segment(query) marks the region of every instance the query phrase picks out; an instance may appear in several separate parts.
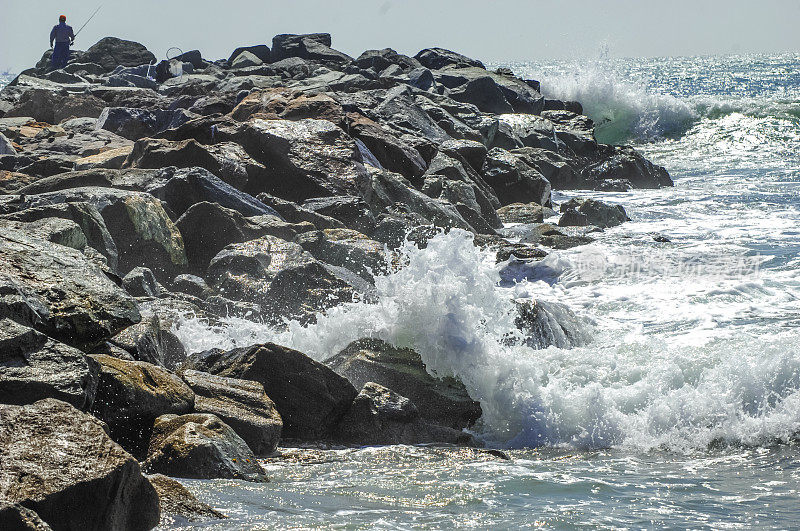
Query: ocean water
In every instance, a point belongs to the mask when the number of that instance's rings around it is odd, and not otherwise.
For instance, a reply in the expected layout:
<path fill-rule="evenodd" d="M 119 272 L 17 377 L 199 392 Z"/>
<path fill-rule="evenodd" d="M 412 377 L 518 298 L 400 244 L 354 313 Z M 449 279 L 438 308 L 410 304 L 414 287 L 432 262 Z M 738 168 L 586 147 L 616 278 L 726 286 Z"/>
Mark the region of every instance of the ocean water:
<path fill-rule="evenodd" d="M 541 79 L 545 95 L 579 100 L 596 123 L 601 141 L 634 143 L 645 155 L 667 168 L 677 184 L 672 189 L 623 193 L 556 193 L 555 201 L 587 195 L 623 205 L 633 221 L 598 234 L 596 244 L 554 253 L 535 266 L 498 265 L 471 244 L 469 235 L 458 230 L 434 239 L 426 250 L 405 249 L 408 267 L 377 280 L 378 303 L 340 306 L 309 328 L 292 323 L 285 332 L 235 318 L 216 328 L 187 315 L 175 330 L 190 352 L 270 340 L 289 345 L 323 361 L 357 338 L 370 336 L 417 349 L 433 372 L 460 376 L 485 413 L 475 432 L 490 446 L 507 450 L 510 462 L 470 450 L 405 446 L 353 449 L 286 449 L 283 456 L 262 460 L 273 482 L 263 486 L 233 481 L 185 481 L 190 491 L 231 516 L 226 522 L 205 524 L 209 529 L 314 528 L 337 529 L 650 527 L 711 528 L 793 527 L 800 518 L 800 261 L 800 54 L 510 64 L 517 73 Z M 528 297 L 567 304 L 581 319 L 577 327 L 589 343 L 574 349 L 510 347 L 500 339 L 514 330 L 512 299 Z M 519 280 L 514 286 L 499 282 L 510 275 Z M 654 233 L 672 241 L 656 243 Z"/>

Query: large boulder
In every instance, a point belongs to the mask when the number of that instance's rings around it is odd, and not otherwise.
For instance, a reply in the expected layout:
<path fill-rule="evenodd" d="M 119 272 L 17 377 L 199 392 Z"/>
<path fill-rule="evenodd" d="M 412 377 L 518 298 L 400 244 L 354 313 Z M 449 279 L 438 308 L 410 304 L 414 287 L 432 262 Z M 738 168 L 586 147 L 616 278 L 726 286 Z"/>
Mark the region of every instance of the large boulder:
<path fill-rule="evenodd" d="M 136 142 L 131 153 L 123 164 L 123 168 L 148 168 L 157 169 L 172 166 L 180 168 L 202 167 L 228 184 L 238 189 L 245 189 L 248 179 L 248 165 L 255 164 L 239 145 L 227 142 L 206 145 L 199 143 L 193 139 L 175 142 L 163 139 L 144 138 Z"/>
<path fill-rule="evenodd" d="M 54 529 L 87 530 L 127 529 L 132 530 L 147 530 L 157 526 L 159 519 L 159 503 L 157 494 L 148 480 L 142 475 L 138 462 L 108 437 L 101 422 L 65 403 L 54 399 L 46 399 L 27 406 L 0 405 L 0 499 L 5 503 L 17 503 L 33 511 Z"/>
<path fill-rule="evenodd" d="M 159 280 L 164 282 L 183 272 L 187 265 L 183 241 L 180 233 L 158 199 L 147 193 L 109 188 L 93 187 L 81 187 L 28 196 L 20 202 L 0 204 L 0 213 L 5 207 L 13 211 L 19 211 L 27 208 L 56 205 L 61 203 L 82 202 L 90 204 L 100 212 L 107 228 L 117 248 L 119 272 L 124 275 L 137 266 L 145 266 L 151 269 Z"/>
<path fill-rule="evenodd" d="M 140 320 L 140 315 L 135 302 L 82 253 L 73 249 L 30 237 L 17 230 L 6 228 L 0 238 L 0 315 L 35 329 L 72 346 L 86 349 Z"/>
<path fill-rule="evenodd" d="M 229 64 L 233 62 L 242 52 L 248 52 L 256 57 L 265 64 L 271 62 L 271 51 L 269 47 L 265 45 L 253 45 L 255 46 L 240 47 L 236 48 L 231 54 L 228 59 Z"/>
<path fill-rule="evenodd" d="M 423 66 L 433 70 L 439 70 L 448 67 L 460 68 L 469 67 L 484 68 L 484 64 L 479 61 L 446 49 L 434 47 L 425 49 L 419 52 L 415 57 Z"/>
<path fill-rule="evenodd" d="M 88 94 L 65 94 L 59 91 L 33 88 L 25 91 L 13 107 L 5 113 L 4 118 L 19 117 L 31 117 L 37 121 L 49 124 L 57 124 L 67 119 L 75 117 L 86 117 L 97 118 L 107 105 L 102 99 Z"/>
<path fill-rule="evenodd" d="M 97 129 L 104 129 L 129 140 L 138 140 L 145 137 L 151 137 L 168 130 L 176 128 L 190 121 L 195 115 L 183 109 L 143 109 L 123 107 L 106 107 L 99 116 L 97 122 Z"/>
<path fill-rule="evenodd" d="M 358 393 L 351 383 L 328 368 L 298 351 L 271 343 L 226 351 L 214 350 L 191 356 L 188 363 L 192 368 L 227 377 L 256 381 L 262 384 L 267 394 L 274 402 L 284 424 L 283 434 L 286 439 L 314 440 L 327 436 L 348 408 Z"/>
<path fill-rule="evenodd" d="M 346 443 L 363 445 L 411 444 L 434 443 L 461 444 L 472 442 L 472 438 L 459 430 L 433 424 L 422 419 L 417 408 L 412 401 L 381 385 L 369 381 L 364 386 L 337 427 L 336 438 Z"/>
<path fill-rule="evenodd" d="M 273 37 L 272 45 L 271 60 L 275 62 L 286 58 L 295 57 L 323 62 L 336 63 L 349 63 L 354 59 L 332 48 L 331 35 L 327 33 L 318 33 L 316 34 L 283 34 Z"/>
<path fill-rule="evenodd" d="M 3 318 L 0 322 L 0 403 L 11 404 L 29 404 L 45 398 L 54 398 L 67 402 L 80 409 L 88 409 L 93 403 L 97 389 L 99 367 L 98 364 L 78 350 L 56 341 L 30 328 Z"/>
<path fill-rule="evenodd" d="M 375 223 L 375 217 L 369 206 L 360 197 L 354 196 L 332 196 L 328 197 L 314 198 L 302 203 L 303 208 L 310 210 L 319 214 L 339 220 L 349 229 L 356 230 L 365 234 L 371 234 L 374 229 Z"/>
<path fill-rule="evenodd" d="M 611 153 L 599 162 L 587 166 L 582 172 L 582 177 L 592 185 L 596 185 L 606 180 L 627 180 L 636 188 L 657 188 L 674 186 L 674 184 L 665 168 L 654 164 L 649 161 L 633 148 L 629 146 L 615 147 L 609 147 Z"/>
<path fill-rule="evenodd" d="M 379 73 L 394 65 L 400 66 L 401 71 L 406 72 L 421 68 L 423 66 L 419 60 L 398 53 L 394 50 L 389 48 L 378 50 L 368 50 L 362 53 L 354 62 L 359 68 L 366 69 L 370 68 Z"/>
<path fill-rule="evenodd" d="M 229 244 L 246 242 L 266 235 L 270 235 L 287 240 L 293 239 L 302 228 L 285 222 L 273 216 L 258 216 L 247 218 L 236 211 L 223 207 L 216 203 L 202 202 L 192 205 L 175 223 L 183 237 L 190 271 L 199 275 L 203 275 L 212 259 Z"/>
<path fill-rule="evenodd" d="M 351 136 L 362 141 L 369 150 L 377 159 L 383 168 L 400 174 L 409 179 L 419 178 L 425 171 L 427 164 L 418 151 L 401 140 L 377 123 L 359 114 L 351 113 L 348 116 L 348 131 Z"/>
<path fill-rule="evenodd" d="M 240 191 L 205 169 L 196 167 L 174 170 L 170 168 L 165 170 L 171 175 L 163 185 L 150 191 L 157 197 L 167 203 L 174 214 L 181 217 L 192 205 L 202 202 L 210 202 L 215 203 L 225 208 L 234 210 L 245 216 L 255 216 L 268 215 L 280 218 L 282 214 L 246 193 Z M 305 221 L 286 218 L 291 222 Z"/>
<path fill-rule="evenodd" d="M 263 385 L 256 381 L 222 377 L 199 371 L 185 370 L 182 375 L 184 380 L 195 393 L 195 412 L 213 414 L 234 429 L 256 455 L 266 455 L 274 452 L 280 440 L 283 423 L 274 403 L 265 393 Z"/>
<path fill-rule="evenodd" d="M 488 152 L 481 171 L 485 180 L 493 189 L 502 205 L 507 205 L 520 202 L 529 203 L 535 203 L 545 206 L 551 205 L 551 186 L 548 180 L 538 171 L 513 154 L 500 148 L 494 148 Z"/>
<path fill-rule="evenodd" d="M 479 403 L 471 399 L 462 383 L 452 378 L 435 378 L 427 372 L 419 354 L 410 349 L 396 348 L 382 341 L 373 339 L 364 339 L 354 342 L 337 355 L 329 359 L 325 363 L 358 387 L 362 387 L 368 382 L 374 382 L 393 390 L 412 401 L 416 405 L 421 417 L 441 425 L 457 429 L 469 427 L 481 416 L 482 411 Z"/>
<path fill-rule="evenodd" d="M 300 245 L 317 259 L 326 263 L 345 268 L 357 274 L 370 282 L 374 282 L 373 275 L 387 271 L 388 267 L 387 258 L 384 252 L 383 244 L 369 238 L 357 231 L 346 229 L 327 229 L 323 231 L 312 231 L 297 236 L 294 241 Z"/>
<path fill-rule="evenodd" d="M 155 419 L 164 414 L 184 414 L 193 410 L 195 397 L 193 391 L 179 378 L 165 369 L 146 362 L 124 360 L 105 355 L 93 355 L 92 358 L 100 364 L 100 379 L 96 397 L 92 411 L 99 418 L 108 424 L 112 438 L 139 458 L 144 455 L 152 430 Z"/>
<path fill-rule="evenodd" d="M 262 174 L 249 178 L 245 191 L 253 195 L 265 192 L 290 200 L 302 200 L 319 196 L 351 194 L 356 190 L 355 181 L 365 174 L 360 153 L 354 141 L 341 129 L 327 120 L 304 119 L 295 121 L 252 119 L 235 127 L 220 127 L 220 138 L 240 144 L 252 158 L 264 165 L 268 170 Z"/>
<path fill-rule="evenodd" d="M 227 246 L 212 259 L 207 270 L 206 278 L 222 295 L 230 299 L 255 303 L 261 305 L 262 317 L 276 324 L 281 323 L 284 318 L 306 321 L 313 320 L 316 313 L 343 302 L 351 302 L 354 292 L 354 285 L 341 278 L 338 272 L 316 260 L 299 245 L 271 236 L 264 236 L 258 239 Z"/>
<path fill-rule="evenodd" d="M 472 231 L 472 227 L 461 215 L 452 204 L 446 201 L 432 198 L 413 188 L 410 182 L 398 174 L 374 169 L 369 171 L 367 176 L 359 180 L 360 195 L 376 215 L 381 213 L 388 207 L 392 207 L 398 203 L 405 205 L 410 211 L 424 218 L 427 222 L 443 228 L 459 228 Z"/>
<path fill-rule="evenodd" d="M 318 229 L 333 229 L 344 228 L 345 226 L 342 222 L 334 218 L 306 208 L 293 202 L 289 201 L 264 193 L 257 195 L 258 200 L 277 212 L 278 214 L 289 222 L 296 223 L 308 222 L 313 224 Z"/>
<path fill-rule="evenodd" d="M 482 111 L 497 114 L 509 112 L 532 114 L 538 114 L 544 109 L 544 98 L 539 92 L 528 84 L 512 75 L 505 75 L 487 71 L 481 68 L 471 67 L 447 69 L 436 74 L 437 81 L 450 89 L 449 97 L 457 101 L 474 104 Z"/>
<path fill-rule="evenodd" d="M 630 220 L 624 208 L 620 205 L 614 205 L 588 198 L 574 198 L 560 205 L 560 211 L 563 213 L 573 210 L 586 217 L 587 224 L 596 226 L 602 228 L 607 228 L 617 226 L 625 222 Z"/>
<path fill-rule="evenodd" d="M 233 429 L 214 415 L 195 413 L 186 415 L 165 415 L 156 419 L 144 467 L 150 472 L 159 473 L 175 477 L 206 479 L 237 479 L 258 482 L 267 482 L 268 478 L 244 440 L 239 437 Z"/>
<path fill-rule="evenodd" d="M 161 513 L 160 526 L 167 527 L 180 523 L 226 518 L 226 516 L 205 503 L 201 502 L 187 489 L 179 482 L 161 474 L 153 474 L 146 477 L 158 494 Z"/>
<path fill-rule="evenodd" d="M 109 72 L 120 66 L 130 67 L 147 64 L 154 64 L 157 58 L 144 46 L 136 42 L 124 40 L 113 37 L 105 37 L 90 47 L 81 57 L 81 62 L 88 63 L 93 63 L 99 65 Z"/>

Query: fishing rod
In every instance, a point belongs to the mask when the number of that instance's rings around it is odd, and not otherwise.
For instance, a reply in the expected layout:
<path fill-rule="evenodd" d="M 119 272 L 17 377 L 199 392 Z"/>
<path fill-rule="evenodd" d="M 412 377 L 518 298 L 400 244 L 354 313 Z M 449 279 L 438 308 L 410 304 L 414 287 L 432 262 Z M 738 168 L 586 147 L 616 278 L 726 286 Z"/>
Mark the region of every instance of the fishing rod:
<path fill-rule="evenodd" d="M 103 6 L 103 4 L 101 4 L 92 14 L 86 22 L 81 27 L 75 34 L 75 38 L 95 16 L 100 10 Z"/>

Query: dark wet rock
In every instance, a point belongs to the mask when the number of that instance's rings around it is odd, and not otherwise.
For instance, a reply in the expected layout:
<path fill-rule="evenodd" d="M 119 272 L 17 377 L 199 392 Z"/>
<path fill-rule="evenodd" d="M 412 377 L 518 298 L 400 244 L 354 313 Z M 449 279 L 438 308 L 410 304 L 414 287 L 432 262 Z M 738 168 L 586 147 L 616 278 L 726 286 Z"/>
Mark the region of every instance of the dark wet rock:
<path fill-rule="evenodd" d="M 301 200 L 321 196 L 351 194 L 356 190 L 355 181 L 365 173 L 360 154 L 354 141 L 342 130 L 327 120 L 304 119 L 295 121 L 251 119 L 235 128 L 220 128 L 221 138 L 239 143 L 250 156 L 267 167 L 268 171 L 262 175 L 250 177 L 245 191 L 252 195 L 265 192 L 290 200 Z"/>
<path fill-rule="evenodd" d="M 378 118 L 382 125 L 402 134 L 407 133 L 418 137 L 422 137 L 434 143 L 443 142 L 451 138 L 448 134 L 430 115 L 417 104 L 409 87 L 399 86 L 387 91 L 383 97 L 374 101 L 365 102 L 359 106 L 369 106 L 374 117 Z M 424 158 L 424 153 L 420 152 Z"/>
<path fill-rule="evenodd" d="M 238 190 L 225 182 L 204 168 L 193 167 L 175 170 L 169 169 L 165 170 L 166 182 L 158 188 L 151 190 L 153 194 L 167 203 L 173 213 L 178 216 L 183 215 L 192 205 L 202 202 L 210 202 L 215 203 L 225 208 L 234 210 L 245 216 L 255 216 L 268 215 L 280 218 L 280 214 L 274 209 L 244 192 Z"/>
<path fill-rule="evenodd" d="M 156 492 L 141 472 L 138 462 L 108 437 L 101 422 L 65 403 L 54 399 L 46 399 L 27 406 L 0 405 L 0 478 L 0 498 L 6 503 L 17 503 L 33 511 L 55 529 L 103 530 L 110 529 L 146 530 L 156 526 L 159 520 L 159 504 Z"/>
<path fill-rule="evenodd" d="M 387 261 L 383 249 L 383 244 L 370 239 L 358 231 L 346 229 L 327 229 L 323 231 L 308 232 L 297 236 L 294 241 L 300 245 L 317 259 L 326 263 L 346 268 L 370 282 L 374 282 L 373 275 L 387 271 Z"/>
<path fill-rule="evenodd" d="M 400 67 L 401 71 L 405 72 L 420 68 L 422 65 L 418 60 L 398 53 L 394 50 L 389 48 L 378 50 L 368 50 L 362 53 L 354 62 L 358 67 L 365 69 L 371 68 L 377 72 L 381 72 L 393 65 Z"/>
<path fill-rule="evenodd" d="M 493 137 L 491 146 L 511 150 L 524 147 L 539 148 L 554 152 L 558 152 L 566 147 L 556 135 L 556 129 L 550 121 L 534 115 L 512 114 L 498 115 L 498 129 Z"/>
<path fill-rule="evenodd" d="M 265 45 L 253 45 L 255 46 L 240 47 L 235 49 L 228 58 L 228 63 L 232 63 L 242 52 L 248 52 L 256 57 L 265 64 L 271 62 L 271 51 L 269 47 Z"/>
<path fill-rule="evenodd" d="M 326 361 L 327 365 L 359 387 L 363 387 L 368 382 L 374 382 L 393 390 L 412 401 L 417 407 L 422 418 L 441 425 L 457 429 L 470 427 L 482 414 L 480 404 L 470 398 L 464 385 L 459 381 L 452 378 L 435 378 L 427 372 L 419 354 L 410 349 L 396 348 L 382 341 L 374 339 L 363 339 L 352 343 L 339 354 Z"/>
<path fill-rule="evenodd" d="M 531 348 L 540 349 L 553 346 L 564 349 L 586 345 L 588 338 L 585 323 L 574 314 L 566 305 L 535 300 L 515 301 L 518 316 L 515 320 L 515 326 L 524 333 L 523 343 Z"/>
<path fill-rule="evenodd" d="M 16 230 L 6 228 L 0 238 L 0 316 L 7 317 L 75 347 L 87 348 L 115 334 L 122 329 L 139 321 L 140 316 L 134 301 L 79 251 L 32 238 Z"/>
<path fill-rule="evenodd" d="M 562 210 L 562 214 L 558 222 L 559 227 L 582 226 L 586 226 L 590 225 L 588 217 L 574 208 L 570 208 Z"/>
<path fill-rule="evenodd" d="M 521 239 L 521 243 L 536 244 L 559 250 L 567 249 L 586 244 L 591 243 L 595 240 L 589 236 L 582 234 L 567 234 L 554 225 L 545 223 L 528 227 Z"/>
<path fill-rule="evenodd" d="M 4 221 L 0 222 L 0 231 L 3 228 L 9 228 L 21 231 L 33 238 L 47 241 L 77 250 L 82 251 L 86 248 L 87 242 L 86 238 L 81 229 L 76 223 L 70 220 L 58 218 L 46 218 L 27 223 L 23 223 L 8 221 Z"/>
<path fill-rule="evenodd" d="M 81 58 L 81 62 L 97 64 L 101 66 L 107 71 L 111 71 L 119 66 L 129 67 L 147 64 L 154 64 L 157 58 L 142 45 L 136 42 L 124 40 L 113 37 L 106 37 L 97 42 L 82 54 Z"/>
<path fill-rule="evenodd" d="M 4 503 L 0 503 L 0 528 L 4 529 L 20 531 L 52 531 L 52 528 L 45 522 L 32 510 L 17 503 L 13 504 Z"/>
<path fill-rule="evenodd" d="M 146 476 L 158 495 L 161 513 L 159 525 L 165 527 L 185 522 L 194 522 L 212 519 L 222 519 L 227 517 L 207 504 L 201 502 L 187 489 L 177 481 L 161 474 L 154 474 Z"/>
<path fill-rule="evenodd" d="M 158 473 L 175 477 L 205 479 L 237 479 L 256 482 L 269 482 L 268 478 L 244 440 L 239 437 L 233 429 L 214 415 L 196 413 L 184 415 L 164 415 L 156 419 L 144 467 L 149 472 Z"/>
<path fill-rule="evenodd" d="M 673 183 L 667 171 L 662 167 L 654 164 L 647 160 L 633 148 L 628 146 L 610 148 L 613 152 L 599 162 L 588 166 L 582 172 L 582 177 L 588 181 L 597 185 L 604 180 L 627 180 L 636 188 L 657 188 L 673 186 Z"/>
<path fill-rule="evenodd" d="M 608 180 L 603 180 L 596 184 L 593 190 L 595 191 L 610 192 L 627 192 L 633 189 L 632 183 L 626 179 L 606 179 Z"/>
<path fill-rule="evenodd" d="M 127 274 L 122 280 L 122 286 L 129 294 L 135 297 L 157 297 L 164 293 L 165 289 L 156 279 L 151 270 L 144 267 L 136 267 Z"/>
<path fill-rule="evenodd" d="M 549 213 L 553 211 L 535 203 L 513 203 L 500 208 L 497 212 L 501 220 L 505 223 L 540 223 L 544 221 L 545 212 Z"/>
<path fill-rule="evenodd" d="M 201 69 L 207 66 L 206 62 L 203 60 L 201 52 L 198 50 L 190 50 L 176 57 L 175 56 L 175 60 L 186 63 L 190 63 L 195 69 Z"/>
<path fill-rule="evenodd" d="M 661 243 L 667 243 L 672 242 L 670 238 L 661 234 L 654 234 L 652 239 L 656 242 Z"/>
<path fill-rule="evenodd" d="M 468 163 L 475 171 L 481 171 L 488 152 L 486 146 L 480 142 L 468 140 L 458 140 L 454 139 L 444 142 L 439 146 L 439 150 L 452 158 L 458 159 L 462 159 Z"/>
<path fill-rule="evenodd" d="M 343 280 L 331 266 L 327 266 L 316 260 L 299 245 L 270 236 L 265 236 L 258 239 L 227 246 L 214 257 L 209 265 L 206 277 L 210 284 L 222 295 L 230 299 L 254 303 L 261 307 L 263 317 L 279 324 L 284 317 L 310 321 L 319 312 L 343 302 L 350 302 L 354 294 L 352 279 Z"/>
<path fill-rule="evenodd" d="M 428 48 L 419 52 L 415 57 L 422 65 L 433 70 L 440 70 L 449 67 L 461 68 L 466 67 L 470 67 L 485 68 L 482 62 L 442 48 Z"/>
<path fill-rule="evenodd" d="M 299 35 L 289 34 L 275 35 L 272 42 L 272 61 L 278 61 L 291 57 L 334 63 L 351 63 L 352 58 L 330 47 L 332 43 L 330 34 L 323 33 Z"/>
<path fill-rule="evenodd" d="M 550 195 L 551 189 L 550 182 L 538 171 L 510 152 L 499 148 L 494 148 L 488 152 L 482 170 L 482 174 L 485 180 L 493 189 L 502 205 L 507 205 L 520 202 L 535 203 L 546 206 L 550 204 Z"/>
<path fill-rule="evenodd" d="M 204 274 L 211 260 L 224 248 L 229 244 L 246 242 L 267 235 L 271 235 L 286 240 L 291 240 L 306 227 L 286 223 L 273 216 L 261 216 L 246 218 L 237 211 L 225 208 L 216 203 L 202 202 L 193 205 L 177 220 L 176 225 L 182 234 L 191 272 L 198 274 Z"/>
<path fill-rule="evenodd" d="M 431 198 L 413 188 L 409 182 L 400 175 L 386 171 L 370 170 L 367 178 L 362 178 L 359 183 L 360 194 L 375 214 L 380 214 L 386 208 L 401 203 L 407 207 L 409 211 L 421 216 L 430 223 L 443 228 L 459 228 L 472 231 L 473 229 L 452 204 L 446 201 Z"/>
<path fill-rule="evenodd" d="M 170 287 L 175 291 L 203 299 L 207 298 L 213 293 L 203 278 L 189 274 L 183 274 L 175 277 Z"/>
<path fill-rule="evenodd" d="M 533 148 L 527 147 L 513 150 L 512 154 L 529 166 L 534 168 L 540 173 L 550 182 L 553 189 L 559 190 L 579 188 L 584 187 L 580 175 L 576 172 L 574 167 L 575 163 L 572 159 L 542 148 Z"/>
<path fill-rule="evenodd" d="M 617 226 L 625 222 L 630 220 L 624 208 L 620 205 L 613 205 L 592 199 L 574 198 L 560 205 L 561 212 L 565 213 L 573 210 L 586 217 L 587 224 L 596 226 L 602 228 L 607 228 Z"/>
<path fill-rule="evenodd" d="M 195 393 L 195 412 L 213 414 L 234 429 L 256 455 L 266 455 L 275 451 L 280 440 L 283 422 L 274 403 L 267 395 L 262 384 L 256 381 L 222 377 L 199 371 L 185 370 L 182 375 L 184 380 Z"/>
<path fill-rule="evenodd" d="M 305 208 L 295 203 L 264 193 L 258 195 L 257 199 L 277 212 L 282 217 L 289 222 L 294 223 L 308 222 L 313 224 L 318 229 L 332 229 L 345 228 L 345 225 L 340 221 L 332 217 Z"/>
<path fill-rule="evenodd" d="M 382 167 L 411 179 L 419 177 L 425 172 L 427 165 L 417 150 L 406 144 L 377 123 L 361 115 L 351 112 L 348 116 L 349 125 L 348 130 L 350 135 L 362 141 L 369 150 L 377 159 Z"/>
<path fill-rule="evenodd" d="M 544 100 L 540 93 L 532 88 L 525 82 L 512 76 L 499 75 L 480 68 L 454 68 L 441 71 L 436 73 L 437 81 L 449 88 L 449 97 L 459 102 L 475 104 L 481 111 L 497 114 L 510 113 L 517 113 L 538 114 L 542 111 Z"/>
<path fill-rule="evenodd" d="M 23 173 L 41 178 L 51 176 L 69 171 L 74 168 L 74 157 L 70 156 L 60 156 L 52 155 L 49 157 L 35 160 L 25 165 L 20 166 L 16 169 Z"/>
<path fill-rule="evenodd" d="M 199 307 L 188 301 L 165 298 L 157 299 L 139 299 L 139 308 L 143 319 L 137 324 L 127 328 L 109 340 L 109 344 L 120 349 L 129 354 L 132 359 L 147 362 L 173 370 L 186 359 L 186 351 L 179 339 L 175 336 L 173 329 L 179 316 L 184 315 L 203 316 L 202 312 Z M 95 352 L 114 354 L 101 348 Z"/>
<path fill-rule="evenodd" d="M 472 437 L 458 430 L 437 425 L 422 420 L 418 410 L 412 401 L 381 385 L 373 382 L 368 382 L 363 387 L 348 411 L 341 420 L 336 430 L 336 438 L 347 443 L 364 445 L 407 444 L 433 443 L 466 444 L 473 442 Z"/>
<path fill-rule="evenodd" d="M 30 328 L 3 318 L 0 322 L 0 403 L 11 404 L 29 404 L 45 398 L 53 398 L 64 401 L 80 409 L 88 409 L 92 404 L 96 395 L 99 368 L 97 364 L 78 350 L 56 341 Z"/>
<path fill-rule="evenodd" d="M 274 402 L 284 424 L 284 438 L 314 440 L 328 435 L 357 395 L 357 391 L 346 379 L 300 352 L 270 343 L 235 349 L 226 352 L 215 350 L 191 356 L 188 363 L 190 367 L 222 376 L 256 381 L 262 384 L 267 394 Z"/>
<path fill-rule="evenodd" d="M 338 220 L 343 223 L 345 227 L 367 234 L 371 234 L 374 229 L 375 223 L 375 218 L 368 205 L 360 197 L 352 196 L 334 196 L 332 197 L 326 197 L 310 199 L 306 201 L 302 204 L 303 208 Z"/>
<path fill-rule="evenodd" d="M 142 109 L 123 107 L 106 107 L 98 117 L 97 128 L 107 130 L 127 139 L 136 140 L 146 137 L 151 137 L 170 129 L 174 129 L 194 118 L 192 114 L 182 109 L 171 110 L 153 109 Z"/>
<path fill-rule="evenodd" d="M 152 430 L 155 419 L 164 414 L 183 414 L 192 411 L 195 398 L 191 389 L 179 378 L 165 369 L 146 362 L 122 360 L 105 355 L 92 355 L 100 365 L 100 380 L 92 412 L 109 426 L 112 438 L 137 457 L 144 455 Z"/>

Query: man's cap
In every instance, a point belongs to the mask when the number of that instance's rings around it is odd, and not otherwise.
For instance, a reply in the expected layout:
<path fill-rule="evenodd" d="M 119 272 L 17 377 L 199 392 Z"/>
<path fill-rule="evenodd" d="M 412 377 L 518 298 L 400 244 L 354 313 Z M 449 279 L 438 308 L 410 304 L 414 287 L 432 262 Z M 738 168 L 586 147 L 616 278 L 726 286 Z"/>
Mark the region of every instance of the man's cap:
<path fill-rule="evenodd" d="M 66 21 L 66 16 L 62 14 L 62 15 L 59 16 L 59 20 L 62 21 Z"/>

